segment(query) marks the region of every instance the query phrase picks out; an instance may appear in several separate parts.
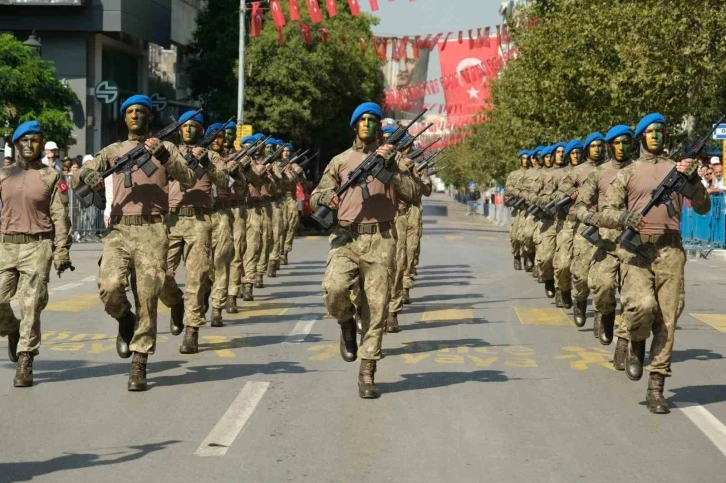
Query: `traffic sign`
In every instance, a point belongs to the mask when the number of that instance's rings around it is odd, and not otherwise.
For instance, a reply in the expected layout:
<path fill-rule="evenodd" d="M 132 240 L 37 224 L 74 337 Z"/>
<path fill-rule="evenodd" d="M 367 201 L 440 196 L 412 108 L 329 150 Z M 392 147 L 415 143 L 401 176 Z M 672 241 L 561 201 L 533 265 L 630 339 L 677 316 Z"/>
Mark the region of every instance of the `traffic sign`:
<path fill-rule="evenodd" d="M 253 126 L 251 125 L 237 125 L 237 138 L 240 139 L 244 137 L 249 136 L 253 134 Z"/>
<path fill-rule="evenodd" d="M 98 83 L 95 88 L 94 91 L 95 98 L 100 102 L 104 104 L 110 104 L 114 102 L 118 99 L 119 91 L 119 87 L 114 81 L 110 80 L 105 80 Z"/>
<path fill-rule="evenodd" d="M 726 124 L 719 124 L 718 127 L 717 125 L 713 134 L 713 139 L 716 140 L 726 140 Z"/>
<path fill-rule="evenodd" d="M 158 93 L 153 93 L 150 97 L 152 104 L 152 109 L 158 112 L 162 111 L 167 108 L 168 103 L 168 99 L 160 94 Z"/>

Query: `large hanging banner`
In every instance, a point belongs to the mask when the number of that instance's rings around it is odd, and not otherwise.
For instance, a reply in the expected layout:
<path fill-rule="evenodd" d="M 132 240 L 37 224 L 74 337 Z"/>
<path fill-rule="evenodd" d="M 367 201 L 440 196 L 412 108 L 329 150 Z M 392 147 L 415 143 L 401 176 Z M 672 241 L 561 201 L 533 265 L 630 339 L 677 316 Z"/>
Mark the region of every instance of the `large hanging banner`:
<path fill-rule="evenodd" d="M 385 88 L 392 90 L 401 89 L 426 82 L 429 63 L 429 50 L 419 48 L 415 43 L 417 39 L 399 39 L 381 40 L 379 45 L 375 46 L 385 60 L 381 68 L 384 80 Z M 421 92 L 414 97 L 407 99 L 405 106 L 393 106 L 385 112 L 383 116 L 401 120 L 412 119 L 423 109 L 425 93 Z"/>

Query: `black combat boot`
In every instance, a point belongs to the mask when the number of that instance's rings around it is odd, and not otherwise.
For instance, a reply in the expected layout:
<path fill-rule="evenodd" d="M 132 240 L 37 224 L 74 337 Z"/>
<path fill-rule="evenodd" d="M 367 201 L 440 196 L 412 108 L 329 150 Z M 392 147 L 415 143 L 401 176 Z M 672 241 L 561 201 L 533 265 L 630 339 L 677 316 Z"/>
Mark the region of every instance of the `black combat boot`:
<path fill-rule="evenodd" d="M 119 328 L 116 340 L 116 346 L 117 352 L 120 357 L 125 359 L 131 357 L 130 345 L 133 337 L 136 323 L 136 318 L 133 312 L 129 311 L 127 314 L 117 320 L 119 324 Z"/>
<path fill-rule="evenodd" d="M 572 308 L 573 304 L 571 293 L 571 291 L 567 290 L 569 291 L 562 291 L 562 298 L 563 306 L 566 310 Z"/>
<path fill-rule="evenodd" d="M 264 288 L 263 277 L 263 275 L 261 274 L 256 274 L 255 278 L 254 287 L 257 288 Z"/>
<path fill-rule="evenodd" d="M 29 387 L 33 386 L 33 370 L 32 366 L 33 362 L 33 355 L 27 352 L 18 353 L 16 373 L 13 383 L 15 387 Z"/>
<path fill-rule="evenodd" d="M 595 338 L 598 339 L 600 338 L 601 324 L 601 313 L 597 311 L 595 311 L 595 313 L 593 323 L 593 333 Z"/>
<path fill-rule="evenodd" d="M 8 357 L 11 362 L 16 363 L 18 360 L 17 352 L 17 348 L 19 341 L 20 336 L 19 331 L 17 332 L 10 333 L 7 335 L 8 343 L 8 348 L 7 346 L 8 353 Z"/>
<path fill-rule="evenodd" d="M 386 323 L 386 333 L 396 333 L 400 332 L 400 329 L 397 318 L 397 313 L 393 312 L 389 314 Z"/>
<path fill-rule="evenodd" d="M 288 265 L 288 254 L 286 253 L 282 253 L 280 261 L 281 265 Z"/>
<path fill-rule="evenodd" d="M 133 356 L 129 378 L 127 386 L 127 390 L 133 392 L 146 391 L 148 388 L 147 384 L 146 371 L 148 356 L 149 355 L 135 352 Z"/>
<path fill-rule="evenodd" d="M 616 317 L 615 312 L 608 314 L 602 314 L 601 319 L 600 341 L 602 345 L 610 345 L 613 341 L 615 317 Z"/>
<path fill-rule="evenodd" d="M 629 379 L 636 381 L 641 380 L 643 373 L 643 366 L 644 362 L 646 341 L 632 341 L 631 339 L 626 356 L 626 373 Z"/>
<path fill-rule="evenodd" d="M 546 280 L 545 282 L 544 280 L 545 286 L 545 292 L 547 297 L 551 299 L 555 297 L 556 292 L 555 288 L 555 284 L 554 280 Z"/>
<path fill-rule="evenodd" d="M 381 397 L 375 384 L 374 377 L 376 370 L 376 360 L 362 359 L 358 379 L 359 397 L 366 399 L 375 399 Z"/>
<path fill-rule="evenodd" d="M 211 324 L 210 322 L 211 327 L 222 327 L 224 326 L 222 314 L 222 310 L 217 308 L 213 308 L 212 311 Z"/>
<path fill-rule="evenodd" d="M 404 288 L 402 292 L 402 303 L 405 304 L 411 304 L 410 293 L 409 289 L 405 288 Z"/>
<path fill-rule="evenodd" d="M 171 334 L 175 336 L 180 335 L 184 328 L 184 303 L 183 301 L 171 307 L 170 328 Z"/>
<path fill-rule="evenodd" d="M 178 351 L 182 354 L 194 354 L 198 353 L 198 337 L 199 327 L 186 327 L 185 334 L 181 345 Z"/>
<path fill-rule="evenodd" d="M 354 319 L 350 319 L 339 323 L 341 329 L 340 344 L 340 354 L 344 361 L 349 362 L 354 362 L 357 358 L 357 352 L 358 348 L 356 330 L 356 323 Z"/>
<path fill-rule="evenodd" d="M 281 267 L 281 263 L 280 259 L 279 259 L 275 261 L 275 270 L 278 271 L 279 271 Z"/>
<path fill-rule="evenodd" d="M 526 272 L 532 272 L 533 270 L 534 265 L 533 261 L 533 257 L 527 256 L 525 256 L 524 263 L 524 268 Z"/>
<path fill-rule="evenodd" d="M 519 271 L 523 270 L 522 269 L 522 265 L 521 260 L 519 256 L 515 256 L 514 259 L 514 270 Z"/>
<path fill-rule="evenodd" d="M 254 300 L 253 291 L 253 284 L 244 283 L 242 287 L 242 296 L 244 301 L 252 301 Z"/>
<path fill-rule="evenodd" d="M 276 262 L 271 260 L 270 260 L 268 265 L 267 276 L 271 278 L 275 278 L 276 276 Z"/>
<path fill-rule="evenodd" d="M 615 370 L 621 371 L 625 370 L 625 360 L 626 360 L 629 342 L 627 339 L 622 338 L 618 338 L 615 349 L 613 362 L 613 366 Z"/>
<path fill-rule="evenodd" d="M 240 312 L 240 307 L 237 306 L 236 297 L 234 296 L 228 295 L 225 305 L 225 309 L 228 314 L 234 314 Z"/>
<path fill-rule="evenodd" d="M 574 310 L 573 309 L 574 318 L 574 322 L 577 327 L 583 327 L 586 322 L 587 299 L 580 301 L 575 301 Z"/>
<path fill-rule="evenodd" d="M 647 393 L 646 394 L 646 401 L 647 407 L 652 413 L 659 414 L 668 414 L 670 411 L 668 404 L 663 395 L 664 387 L 665 375 L 658 373 L 651 372 L 649 377 Z"/>
<path fill-rule="evenodd" d="M 563 308 L 564 306 L 562 298 L 562 293 L 558 290 L 557 289 L 555 296 L 555 304 L 557 308 Z"/>

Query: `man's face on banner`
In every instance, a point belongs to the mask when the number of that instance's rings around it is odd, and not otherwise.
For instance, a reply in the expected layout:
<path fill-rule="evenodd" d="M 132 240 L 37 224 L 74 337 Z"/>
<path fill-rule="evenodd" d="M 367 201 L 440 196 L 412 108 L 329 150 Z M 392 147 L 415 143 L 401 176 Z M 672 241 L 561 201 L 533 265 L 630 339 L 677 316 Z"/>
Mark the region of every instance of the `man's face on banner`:
<path fill-rule="evenodd" d="M 393 89 L 407 87 L 415 83 L 414 72 L 419 61 L 424 61 L 423 56 L 417 60 L 414 55 L 413 45 L 409 42 L 406 47 L 405 57 L 398 60 L 389 59 L 383 66 L 384 74 L 388 88 Z"/>

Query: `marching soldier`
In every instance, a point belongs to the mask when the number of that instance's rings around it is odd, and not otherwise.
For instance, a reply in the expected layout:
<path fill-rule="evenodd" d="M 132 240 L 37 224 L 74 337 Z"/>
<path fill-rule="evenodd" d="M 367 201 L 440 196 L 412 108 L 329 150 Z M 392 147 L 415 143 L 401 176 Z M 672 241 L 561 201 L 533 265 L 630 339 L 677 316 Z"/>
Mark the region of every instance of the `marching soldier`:
<path fill-rule="evenodd" d="M 29 387 L 33 385 L 33 358 L 38 355 L 41 342 L 41 328 L 40 315 L 49 300 L 47 286 L 52 261 L 59 274 L 72 267 L 69 254 L 71 240 L 69 235 L 70 223 L 67 210 L 68 198 L 68 186 L 58 172 L 42 163 L 43 131 L 38 121 L 28 121 L 17 127 L 13 134 L 12 141 L 18 154 L 17 162 L 0 170 L 0 199 L 2 203 L 2 213 L 0 227 L 0 336 L 8 336 L 8 354 L 11 361 L 16 363 L 16 374 L 13 382 L 15 387 Z M 10 299 L 17 294 L 22 320 L 16 318 L 10 306 Z"/>
<path fill-rule="evenodd" d="M 563 142 L 559 142 L 553 146 L 553 171 L 547 191 L 549 195 L 550 204 L 560 202 L 562 197 L 559 194 L 559 186 L 568 174 L 568 170 L 569 163 L 565 153 L 567 144 Z M 551 241 L 554 247 L 552 255 L 552 273 L 553 279 L 549 288 L 555 292 L 555 301 L 557 307 L 564 307 L 565 305 L 561 289 L 556 276 L 555 261 L 557 253 L 559 248 L 557 244 L 560 230 L 564 227 L 565 216 L 560 210 L 555 207 L 553 226 L 551 234 L 554 238 Z M 571 306 L 570 302 L 567 308 Z"/>
<path fill-rule="evenodd" d="M 297 183 L 301 184 L 306 191 L 310 186 L 310 184 L 306 177 L 303 169 L 297 163 L 293 163 L 288 165 L 287 169 L 296 181 L 295 183 L 286 194 L 286 206 L 288 219 L 285 239 L 284 244 L 284 254 L 282 260 L 284 265 L 288 263 L 288 257 L 293 247 L 294 238 L 300 223 L 300 216 L 297 205 Z M 288 146 L 291 152 L 293 149 L 292 145 Z"/>
<path fill-rule="evenodd" d="M 535 265 L 538 269 L 538 280 L 544 283 L 546 297 L 555 298 L 555 290 L 553 260 L 556 247 L 556 223 L 552 216 L 545 212 L 544 208 L 551 200 L 557 181 L 552 179 L 559 177 L 559 172 L 552 169 L 553 163 L 553 154 L 557 145 L 553 145 L 545 148 L 542 152 L 542 160 L 546 169 L 540 179 L 541 187 L 538 192 L 535 203 L 542 211 L 542 219 L 538 222 L 539 227 L 537 233 L 537 247 L 535 261 Z"/>
<path fill-rule="evenodd" d="M 295 231 L 297 222 L 295 218 L 297 214 L 296 199 L 296 194 L 297 178 L 290 166 L 286 166 L 285 171 L 286 181 L 283 188 L 282 209 L 282 230 L 280 236 L 280 265 L 288 265 L 288 253 L 292 247 L 288 250 L 286 245 L 286 241 L 291 230 Z M 291 143 L 285 143 L 283 146 L 282 160 L 286 161 L 293 155 L 294 147 Z"/>
<path fill-rule="evenodd" d="M 149 354 L 154 354 L 156 344 L 157 308 L 165 278 L 169 240 L 164 218 L 169 208 L 169 177 L 178 181 L 183 189 L 194 188 L 196 177 L 174 144 L 149 136 L 149 124 L 152 118 L 150 98 L 143 95 L 133 95 L 121 105 L 121 111 L 129 131 L 128 140 L 113 144 L 103 149 L 73 175 L 73 184 L 75 189 L 84 184 L 96 192 L 104 189 L 104 182 L 100 174 L 112 166 L 119 157 L 143 142 L 158 170 L 149 178 L 140 169 L 133 169 L 131 173 L 133 188 L 125 188 L 123 173 L 115 174 L 110 226 L 103 242 L 104 247 L 98 277 L 99 292 L 107 313 L 119 322 L 119 333 L 116 344 L 119 355 L 124 359 L 133 356 L 128 385 L 128 391 L 143 391 L 147 389 L 146 368 Z M 130 270 L 135 272 L 138 298 L 137 317 L 133 312 L 125 291 Z M 195 147 L 191 152 L 200 159 L 204 150 Z"/>
<path fill-rule="evenodd" d="M 255 181 L 249 180 L 245 197 L 245 210 L 246 222 L 245 243 L 246 247 L 243 258 L 244 276 L 242 287 L 243 299 L 248 302 L 254 299 L 253 289 L 257 279 L 257 269 L 262 253 L 263 220 L 261 190 L 263 181 L 262 175 Z M 246 148 L 263 138 L 261 133 L 242 139 L 242 147 Z M 262 173 L 263 167 L 255 163 L 259 156 L 258 152 L 263 150 L 265 146 L 260 146 L 257 152 L 250 154 L 250 163 L 254 165 L 257 173 Z"/>
<path fill-rule="evenodd" d="M 536 221 L 535 216 L 529 213 L 525 213 L 521 233 L 522 240 L 521 245 L 525 271 L 530 272 L 536 277 L 534 268 L 535 254 L 535 233 Z M 531 167 L 523 176 L 520 193 L 529 206 L 534 203 L 534 197 L 533 192 L 536 192 L 537 186 L 542 170 L 538 160 L 543 147 L 539 146 L 530 152 L 529 161 Z"/>
<path fill-rule="evenodd" d="M 512 207 L 512 221 L 510 227 L 510 241 L 512 253 L 514 260 L 514 270 L 522 270 L 521 255 L 521 242 L 519 234 L 524 216 L 524 210 L 518 210 Z M 520 168 L 510 173 L 507 178 L 504 191 L 505 197 L 519 198 L 519 192 L 523 177 L 528 168 L 527 158 L 530 152 L 526 150 L 522 150 L 518 153 L 518 157 L 520 164 Z"/>
<path fill-rule="evenodd" d="M 638 380 L 642 377 L 646 341 L 653 332 L 649 367 L 650 375 L 646 397 L 647 408 L 653 413 L 664 414 L 671 412 L 663 395 L 665 378 L 671 376 L 671 362 L 676 326 L 684 305 L 684 269 L 686 258 L 680 235 L 680 215 L 684 196 L 675 192 L 671 197 L 676 213 L 672 218 L 665 203 L 655 207 L 643 218 L 640 212 L 652 197 L 652 192 L 674 167 L 683 174 L 695 160 L 685 159 L 677 164 L 663 155 L 666 141 L 666 122 L 664 116 L 654 112 L 640 120 L 634 133 L 640 144 L 640 156 L 637 161 L 619 171 L 607 193 L 606 200 L 598 220 L 601 227 L 614 229 L 635 228 L 639 233 L 642 246 L 638 253 L 623 252 L 623 261 L 621 265 L 622 289 L 625 311 L 622 316 L 624 331 L 616 347 L 615 362 L 621 365 L 624 356 L 626 373 L 631 380 Z M 690 202 L 695 212 L 705 215 L 710 209 L 710 199 L 705 187 L 700 183 L 694 170 L 689 180 L 695 193 Z"/>
<path fill-rule="evenodd" d="M 260 188 L 259 195 L 261 203 L 261 239 L 260 256 L 256 269 L 254 286 L 257 288 L 264 288 L 264 275 L 268 270 L 270 257 L 274 242 L 273 235 L 274 197 L 276 193 L 276 185 L 273 173 L 266 165 L 263 177 L 263 182 Z M 263 160 L 265 156 L 273 153 L 277 147 L 276 140 L 270 137 L 265 143 L 264 151 L 258 156 L 257 160 L 258 164 Z"/>
<path fill-rule="evenodd" d="M 422 232 L 422 216 L 423 212 L 422 201 L 422 196 L 430 196 L 432 192 L 432 183 L 426 168 L 420 173 L 413 164 L 409 169 L 413 179 L 419 184 L 420 192 L 412 201 L 406 217 L 407 221 L 407 234 L 408 238 L 405 246 L 406 252 L 406 263 L 403 278 L 403 295 L 402 299 L 404 304 L 411 304 L 410 291 L 414 286 L 414 279 L 416 272 L 416 267 Z"/>
<path fill-rule="evenodd" d="M 397 169 L 395 151 L 391 145 L 381 146 L 379 140 L 382 112 L 380 106 L 370 101 L 359 106 L 353 113 L 350 123 L 356 134 L 352 148 L 337 156 L 328 164 L 320 183 L 311 196 L 311 209 L 326 206 L 337 211 L 338 225 L 331 237 L 331 252 L 323 284 L 325 305 L 329 313 L 338 320 L 341 328 L 341 355 L 345 361 L 352 362 L 361 357 L 361 364 L 358 379 L 360 398 L 378 398 L 379 394 L 374 378 L 377 362 L 380 358 L 383 328 L 387 314 L 391 279 L 389 273 L 395 253 L 396 239 L 394 220 L 396 209 L 395 199 L 399 196 L 410 201 L 417 195 L 418 185 L 406 174 Z M 386 159 L 394 175 L 387 187 L 375 178 L 367 184 L 371 197 L 364 201 L 360 187 L 351 188 L 340 198 L 335 194 L 338 187 L 347 181 L 348 174 L 359 166 L 373 152 Z M 355 321 L 356 309 L 354 303 L 360 294 L 363 333 L 361 347 L 357 346 Z"/>

